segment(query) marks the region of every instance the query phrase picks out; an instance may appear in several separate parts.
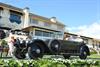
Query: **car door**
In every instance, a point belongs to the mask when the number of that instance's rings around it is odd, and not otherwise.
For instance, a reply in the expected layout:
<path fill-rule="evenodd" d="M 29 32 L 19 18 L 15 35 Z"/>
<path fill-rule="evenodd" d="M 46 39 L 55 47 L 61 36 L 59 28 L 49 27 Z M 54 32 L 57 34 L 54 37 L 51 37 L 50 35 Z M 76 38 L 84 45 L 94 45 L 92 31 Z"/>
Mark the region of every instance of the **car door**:
<path fill-rule="evenodd" d="M 79 42 L 71 41 L 64 41 L 60 42 L 62 43 L 61 49 L 62 51 L 66 51 L 71 52 L 78 51 L 80 43 Z"/>

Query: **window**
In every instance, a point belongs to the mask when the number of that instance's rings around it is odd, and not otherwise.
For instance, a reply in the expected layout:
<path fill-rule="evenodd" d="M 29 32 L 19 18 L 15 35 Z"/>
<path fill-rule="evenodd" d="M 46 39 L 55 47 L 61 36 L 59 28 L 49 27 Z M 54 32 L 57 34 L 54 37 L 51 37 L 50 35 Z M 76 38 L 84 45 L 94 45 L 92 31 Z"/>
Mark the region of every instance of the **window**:
<path fill-rule="evenodd" d="M 2 10 L 0 10 L 0 17 L 1 19 Z"/>
<path fill-rule="evenodd" d="M 62 30 L 64 28 L 61 26 L 57 26 L 57 29 Z"/>
<path fill-rule="evenodd" d="M 30 23 L 37 24 L 38 24 L 38 21 L 34 19 L 30 19 Z"/>
<path fill-rule="evenodd" d="M 3 8 L 0 7 L 0 19 L 3 11 Z"/>
<path fill-rule="evenodd" d="M 49 37 L 53 37 L 54 34 L 51 32 L 42 31 L 38 30 L 35 30 L 35 35 L 38 36 Z"/>
<path fill-rule="evenodd" d="M 2 10 L 0 10 L 0 15 L 1 17 Z"/>
<path fill-rule="evenodd" d="M 60 38 L 62 38 L 63 34 L 62 32 L 55 32 L 55 37 Z"/>
<path fill-rule="evenodd" d="M 47 37 L 56 38 L 54 37 L 58 38 L 62 38 L 63 34 L 60 32 L 48 32 L 39 30 L 35 30 L 35 36 Z"/>
<path fill-rule="evenodd" d="M 48 32 L 43 31 L 43 36 L 46 37 L 50 37 L 50 33 Z"/>
<path fill-rule="evenodd" d="M 44 22 L 44 26 L 49 27 L 51 26 L 51 24 L 46 22 Z"/>
<path fill-rule="evenodd" d="M 43 32 L 39 30 L 35 30 L 35 35 L 38 36 L 42 36 L 42 34 Z"/>
<path fill-rule="evenodd" d="M 19 24 L 21 23 L 21 15 L 14 13 L 10 13 L 10 18 L 9 18 L 12 23 L 15 22 Z"/>

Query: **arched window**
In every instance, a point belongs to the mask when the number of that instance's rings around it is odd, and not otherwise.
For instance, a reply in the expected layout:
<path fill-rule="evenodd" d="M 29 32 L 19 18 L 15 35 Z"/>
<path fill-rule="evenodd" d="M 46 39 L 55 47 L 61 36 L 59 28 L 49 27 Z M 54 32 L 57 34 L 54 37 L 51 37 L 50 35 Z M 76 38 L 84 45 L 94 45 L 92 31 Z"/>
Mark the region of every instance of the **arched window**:
<path fill-rule="evenodd" d="M 1 17 L 3 10 L 3 9 L 4 8 L 0 7 L 0 19 L 2 16 Z"/>

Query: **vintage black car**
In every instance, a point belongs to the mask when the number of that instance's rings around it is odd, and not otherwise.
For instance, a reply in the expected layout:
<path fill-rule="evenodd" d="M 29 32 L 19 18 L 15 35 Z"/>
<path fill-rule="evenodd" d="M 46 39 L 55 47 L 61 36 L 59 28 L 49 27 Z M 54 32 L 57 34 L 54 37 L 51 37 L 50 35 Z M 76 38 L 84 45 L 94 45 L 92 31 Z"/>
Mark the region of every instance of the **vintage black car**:
<path fill-rule="evenodd" d="M 27 40 L 25 40 L 27 36 L 20 36 L 20 34 L 16 35 L 14 35 L 17 39 L 17 37 L 19 38 L 21 37 L 25 39 L 21 42 L 19 41 L 21 40 L 16 40 L 15 44 L 13 45 L 16 47 L 14 51 L 14 53 L 15 57 L 19 59 L 23 59 L 26 58 L 26 54 L 28 54 L 28 56 L 32 59 L 40 58 L 44 56 L 42 55 L 63 55 L 65 59 L 66 58 L 69 58 L 71 56 L 79 56 L 81 60 L 82 59 L 86 59 L 89 54 L 90 56 L 90 52 L 88 46 L 82 41 L 83 42 L 70 41 L 66 40 L 52 39 L 44 39 L 46 40 L 38 39 L 32 39 L 27 42 L 25 41 Z M 0 39 L 2 39 L 6 37 L 5 32 L 2 30 L 0 30 Z"/>
<path fill-rule="evenodd" d="M 32 59 L 40 58 L 44 56 L 42 55 L 63 55 L 65 59 L 66 58 L 69 58 L 71 56 L 79 56 L 81 60 L 82 59 L 86 59 L 89 54 L 90 56 L 90 52 L 89 49 L 84 42 L 79 42 L 71 41 L 61 40 L 53 39 L 49 39 L 44 41 L 39 39 L 35 39 L 26 44 L 24 40 L 23 43 L 17 44 L 15 44 L 19 46 L 16 46 L 15 53 L 14 54 L 17 58 L 22 59 L 24 59 L 26 57 L 26 53 L 28 53 L 29 57 Z"/>

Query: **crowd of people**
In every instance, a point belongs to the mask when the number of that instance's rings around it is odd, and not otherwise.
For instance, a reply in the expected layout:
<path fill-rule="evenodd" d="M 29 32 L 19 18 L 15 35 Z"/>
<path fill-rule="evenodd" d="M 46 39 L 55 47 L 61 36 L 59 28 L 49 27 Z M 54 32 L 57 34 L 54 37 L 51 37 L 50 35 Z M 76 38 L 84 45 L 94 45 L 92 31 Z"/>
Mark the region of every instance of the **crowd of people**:
<path fill-rule="evenodd" d="M 8 54 L 8 56 L 13 57 L 14 55 L 14 50 L 17 48 L 26 47 L 28 42 L 30 41 L 29 37 L 27 37 L 25 41 L 23 38 L 18 38 L 20 37 L 15 38 L 14 36 L 11 36 L 8 42 L 9 49 Z"/>
<path fill-rule="evenodd" d="M 14 52 L 15 48 L 21 46 L 19 45 L 24 46 L 20 44 L 25 43 L 24 45 L 26 45 L 26 43 L 28 43 L 30 41 L 31 37 L 26 34 L 25 36 L 25 32 L 17 31 L 19 32 L 15 31 L 4 31 L 7 33 L 5 34 L 3 30 L 0 29 L 0 39 L 4 39 L 4 35 L 5 36 L 7 44 L 7 50 L 8 51 L 4 51 L 6 48 L 1 46 L 0 50 L 1 48 L 1 52 L 7 52 L 8 55 L 6 56 L 11 56 L 9 57 L 14 56 Z M 6 36 L 6 35 L 8 32 L 9 34 Z M 21 37 L 20 38 L 20 36 L 21 36 Z M 0 43 L 1 43 L 1 42 L 0 41 Z"/>

